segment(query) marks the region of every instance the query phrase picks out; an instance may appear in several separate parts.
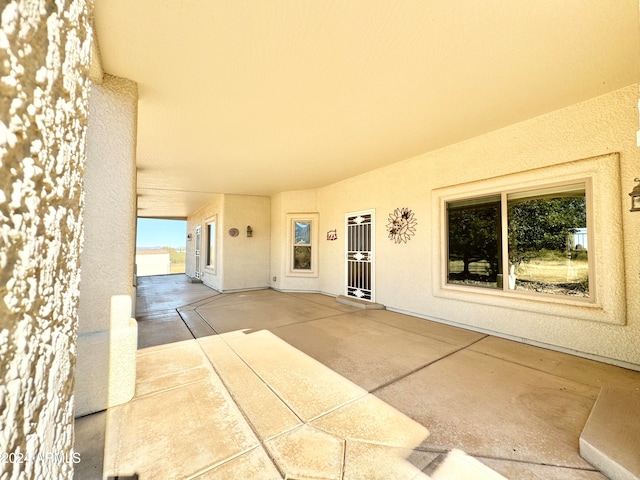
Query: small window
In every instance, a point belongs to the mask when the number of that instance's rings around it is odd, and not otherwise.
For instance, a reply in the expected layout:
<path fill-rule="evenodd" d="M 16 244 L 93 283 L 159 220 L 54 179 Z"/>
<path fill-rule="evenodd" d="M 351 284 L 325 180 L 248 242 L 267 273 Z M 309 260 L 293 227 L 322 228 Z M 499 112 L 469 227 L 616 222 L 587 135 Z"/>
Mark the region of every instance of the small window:
<path fill-rule="evenodd" d="M 293 257 L 292 262 L 293 270 L 301 270 L 310 271 L 312 268 L 312 260 L 311 229 L 312 221 L 294 221 L 294 234 Z"/>
<path fill-rule="evenodd" d="M 318 219 L 318 214 L 288 214 L 289 227 L 288 234 L 288 255 L 289 275 L 310 276 L 314 276 L 317 274 L 318 250 L 317 229 Z"/>
<path fill-rule="evenodd" d="M 206 263 L 207 267 L 215 271 L 216 266 L 217 244 L 216 227 L 217 221 L 217 217 L 215 217 L 207 222 L 207 240 Z"/>
<path fill-rule="evenodd" d="M 587 182 L 502 193 L 476 198 L 446 202 L 447 220 L 447 284 L 511 291 L 515 291 L 590 299 L 590 286 L 589 250 L 587 216 Z"/>

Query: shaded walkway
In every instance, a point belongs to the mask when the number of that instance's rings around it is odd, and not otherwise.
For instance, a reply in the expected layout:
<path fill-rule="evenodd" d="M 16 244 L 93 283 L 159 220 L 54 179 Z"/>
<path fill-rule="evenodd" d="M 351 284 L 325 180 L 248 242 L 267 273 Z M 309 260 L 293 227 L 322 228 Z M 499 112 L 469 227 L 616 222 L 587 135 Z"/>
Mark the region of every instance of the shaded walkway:
<path fill-rule="evenodd" d="M 201 285 L 188 284 L 185 277 L 140 279 L 143 313 L 140 317 L 137 387 L 133 401 L 108 410 L 105 472 L 110 475 L 139 473 L 141 479 L 171 478 L 322 479 L 417 479 L 422 478 L 605 479 L 579 456 L 578 437 L 602 386 L 630 388 L 640 385 L 640 373 L 386 311 L 363 311 L 340 304 L 330 297 L 313 294 L 285 294 L 270 290 L 220 295 Z"/>

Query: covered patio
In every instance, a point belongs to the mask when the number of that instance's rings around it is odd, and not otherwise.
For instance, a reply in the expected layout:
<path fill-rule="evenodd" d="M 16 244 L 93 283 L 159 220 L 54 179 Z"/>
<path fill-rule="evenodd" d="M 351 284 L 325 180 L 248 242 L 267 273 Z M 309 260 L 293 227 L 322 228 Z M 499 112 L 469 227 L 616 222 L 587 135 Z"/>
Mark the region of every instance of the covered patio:
<path fill-rule="evenodd" d="M 135 397 L 129 402 L 76 420 L 76 449 L 83 456 L 74 478 L 137 478 L 266 479 L 415 479 L 424 478 L 607 479 L 580 455 L 580 437 L 600 393 L 608 389 L 637 393 L 640 386 L 640 372 L 629 370 L 480 333 L 383 310 L 365 310 L 338 303 L 335 298 L 321 294 L 281 293 L 269 289 L 223 295 L 182 275 L 139 278 L 137 313 L 139 330 Z M 613 450 L 634 439 L 619 436 Z"/>
<path fill-rule="evenodd" d="M 639 160 L 640 38 L 638 1 L 543 0 L 534 2 L 284 1 L 183 2 L 140 0 L 7 0 L 0 9 L 1 108 L 0 129 L 0 424 L 0 478 L 69 479 L 114 478 L 385 478 L 640 478 L 640 255 Z M 186 219 L 185 275 L 136 281 L 136 218 Z M 343 294 L 383 304 L 388 310 L 363 310 L 334 301 Z M 487 210 L 483 223 L 467 232 L 456 231 L 456 211 L 464 222 L 477 210 Z M 539 259 L 547 266 L 562 258 L 565 281 L 557 269 L 510 269 L 518 263 Z M 575 200 L 560 209 L 565 231 L 545 222 L 558 218 L 558 209 L 545 208 L 561 197 Z M 556 237 L 550 246 L 527 234 L 529 224 L 548 225 L 537 233 Z M 523 204 L 544 206 L 536 217 L 524 216 Z M 458 245 L 455 239 L 475 237 L 485 240 Z"/>

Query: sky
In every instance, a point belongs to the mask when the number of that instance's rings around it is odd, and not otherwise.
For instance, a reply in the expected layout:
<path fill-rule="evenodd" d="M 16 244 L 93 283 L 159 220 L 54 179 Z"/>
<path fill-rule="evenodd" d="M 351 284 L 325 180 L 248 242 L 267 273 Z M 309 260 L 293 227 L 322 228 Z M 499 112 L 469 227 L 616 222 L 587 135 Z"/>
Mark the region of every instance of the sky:
<path fill-rule="evenodd" d="M 137 232 L 136 247 L 139 248 L 167 246 L 177 248 L 184 248 L 186 244 L 186 221 L 182 220 L 166 220 L 156 219 L 138 218 L 137 223 Z"/>

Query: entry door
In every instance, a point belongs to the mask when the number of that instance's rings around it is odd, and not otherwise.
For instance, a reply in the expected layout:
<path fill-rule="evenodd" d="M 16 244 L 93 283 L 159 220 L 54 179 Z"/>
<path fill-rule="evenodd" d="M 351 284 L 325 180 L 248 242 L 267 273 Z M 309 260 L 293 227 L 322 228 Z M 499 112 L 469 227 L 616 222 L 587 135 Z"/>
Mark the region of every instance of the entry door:
<path fill-rule="evenodd" d="M 200 261 L 201 239 L 201 225 L 197 225 L 195 231 L 195 278 L 200 280 Z"/>
<path fill-rule="evenodd" d="M 350 213 L 346 215 L 346 295 L 364 300 L 374 301 L 374 250 L 375 228 L 375 210 L 368 210 L 359 212 Z"/>

